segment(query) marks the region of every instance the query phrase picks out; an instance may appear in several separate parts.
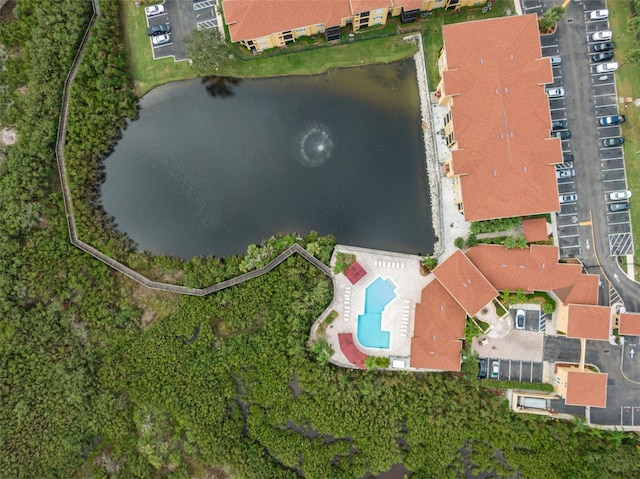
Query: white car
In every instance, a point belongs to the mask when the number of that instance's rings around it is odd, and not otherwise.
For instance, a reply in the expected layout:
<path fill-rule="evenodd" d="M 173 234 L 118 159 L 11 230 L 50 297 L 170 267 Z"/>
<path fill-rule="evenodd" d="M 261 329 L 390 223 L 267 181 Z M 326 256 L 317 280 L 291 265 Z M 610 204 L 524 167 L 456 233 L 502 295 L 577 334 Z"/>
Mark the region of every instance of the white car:
<path fill-rule="evenodd" d="M 605 63 L 601 64 L 596 67 L 596 72 L 599 73 L 608 73 L 615 72 L 618 68 L 618 63 L 616 62 L 608 62 L 610 63 Z"/>
<path fill-rule="evenodd" d="M 166 44 L 171 42 L 171 38 L 170 34 L 160 34 L 162 35 L 158 35 L 151 37 L 152 41 L 153 46 L 158 46 Z"/>
<path fill-rule="evenodd" d="M 559 87 L 557 88 L 547 89 L 546 92 L 549 98 L 560 98 L 564 97 L 565 92 L 563 87 Z"/>
<path fill-rule="evenodd" d="M 146 7 L 145 8 L 145 13 L 147 17 L 151 17 L 163 14 L 166 12 L 164 5 L 154 5 Z"/>
<path fill-rule="evenodd" d="M 602 30 L 604 31 L 600 31 L 593 33 L 592 37 L 591 37 L 593 41 L 608 41 L 612 39 L 612 32 L 609 30 Z"/>
<path fill-rule="evenodd" d="M 515 328 L 519 330 L 524 330 L 525 328 L 525 324 L 526 314 L 524 310 L 520 309 L 516 311 L 515 320 Z"/>
<path fill-rule="evenodd" d="M 590 20 L 603 20 L 608 18 L 609 12 L 607 9 L 601 9 L 593 11 L 591 11 L 589 16 Z"/>
<path fill-rule="evenodd" d="M 559 195 L 559 202 L 560 204 L 564 204 L 577 201 L 577 194 L 567 194 L 565 195 Z"/>
<path fill-rule="evenodd" d="M 575 176 L 575 170 L 571 168 L 566 168 L 562 169 L 556 170 L 556 178 L 559 179 L 566 179 L 571 178 Z"/>
<path fill-rule="evenodd" d="M 609 199 L 614 201 L 625 200 L 631 198 L 632 194 L 632 192 L 628 190 L 624 190 L 620 191 L 616 191 L 609 193 Z"/>

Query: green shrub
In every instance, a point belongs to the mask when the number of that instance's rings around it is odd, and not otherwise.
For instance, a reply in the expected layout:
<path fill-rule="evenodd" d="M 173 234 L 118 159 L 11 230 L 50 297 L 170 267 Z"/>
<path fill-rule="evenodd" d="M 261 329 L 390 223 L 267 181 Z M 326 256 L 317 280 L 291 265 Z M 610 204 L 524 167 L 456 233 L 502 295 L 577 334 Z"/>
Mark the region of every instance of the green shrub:
<path fill-rule="evenodd" d="M 390 361 L 388 357 L 368 356 L 365 360 L 365 366 L 367 370 L 379 368 L 385 368 L 389 367 Z"/>
<path fill-rule="evenodd" d="M 510 229 L 517 228 L 522 224 L 522 217 L 514 217 L 512 218 L 505 218 L 472 222 L 471 225 L 471 233 L 477 234 L 499 232 L 506 231 Z"/>
<path fill-rule="evenodd" d="M 333 270 L 336 275 L 343 272 L 356 260 L 356 256 L 352 254 L 342 253 L 338 252 L 336 255 L 336 263 Z"/>
<path fill-rule="evenodd" d="M 465 244 L 465 241 L 463 237 L 456 237 L 454 241 L 454 246 L 459 249 L 463 249 Z"/>
<path fill-rule="evenodd" d="M 484 388 L 501 389 L 517 389 L 534 390 L 546 392 L 553 392 L 554 388 L 553 385 L 544 383 L 532 383 L 491 379 L 486 379 L 479 382 Z"/>
<path fill-rule="evenodd" d="M 468 236 L 468 237 L 466 241 L 466 246 L 469 248 L 476 246 L 478 244 L 478 240 L 476 234 L 472 233 Z"/>

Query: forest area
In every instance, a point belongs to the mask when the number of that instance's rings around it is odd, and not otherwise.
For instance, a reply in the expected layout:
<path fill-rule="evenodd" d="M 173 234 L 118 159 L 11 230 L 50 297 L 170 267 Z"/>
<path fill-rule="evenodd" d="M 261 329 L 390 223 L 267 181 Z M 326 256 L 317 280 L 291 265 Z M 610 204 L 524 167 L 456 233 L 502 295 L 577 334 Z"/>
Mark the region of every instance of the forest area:
<path fill-rule="evenodd" d="M 308 341 L 310 325 L 332 301 L 331 280 L 299 256 L 291 256 L 271 273 L 201 299 L 146 290 L 70 244 L 55 158 L 55 143 L 64 82 L 91 16 L 91 2 L 72 0 L 17 0 L 0 24 L 2 54 L 0 122 L 18 130 L 18 143 L 8 147 L 0 168 L 0 478 L 359 478 L 380 473 L 401 462 L 417 478 L 497 477 L 554 478 L 637 477 L 640 466 L 640 443 L 636 435 L 586 428 L 581 421 L 565 422 L 511 413 L 501 392 L 482 387 L 475 377 L 463 374 L 414 374 L 340 369 L 327 363 Z M 247 256 L 195 258 L 187 262 L 139 253 L 102 212 L 99 199 L 104 159 L 137 109 L 121 35 L 117 0 L 100 0 L 100 11 L 71 95 L 67 156 L 81 238 L 151 276 L 190 286 L 205 286 L 261 266 L 295 241 L 327 263 L 336 239 L 305 232 L 306 236 L 284 235 L 248 248 Z"/>

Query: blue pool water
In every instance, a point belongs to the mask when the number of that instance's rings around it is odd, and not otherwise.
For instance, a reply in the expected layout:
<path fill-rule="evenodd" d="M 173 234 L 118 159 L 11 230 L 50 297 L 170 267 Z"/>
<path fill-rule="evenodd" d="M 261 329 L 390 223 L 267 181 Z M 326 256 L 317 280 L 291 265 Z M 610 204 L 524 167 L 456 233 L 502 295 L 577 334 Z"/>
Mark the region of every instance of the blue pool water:
<path fill-rule="evenodd" d="M 357 329 L 357 339 L 362 346 L 374 348 L 388 349 L 390 342 L 390 332 L 382 330 L 381 323 L 383 310 L 396 296 L 395 292 L 396 286 L 390 279 L 384 280 L 379 276 L 375 281 L 368 286 L 365 291 L 365 309 L 364 314 L 358 316 Z"/>

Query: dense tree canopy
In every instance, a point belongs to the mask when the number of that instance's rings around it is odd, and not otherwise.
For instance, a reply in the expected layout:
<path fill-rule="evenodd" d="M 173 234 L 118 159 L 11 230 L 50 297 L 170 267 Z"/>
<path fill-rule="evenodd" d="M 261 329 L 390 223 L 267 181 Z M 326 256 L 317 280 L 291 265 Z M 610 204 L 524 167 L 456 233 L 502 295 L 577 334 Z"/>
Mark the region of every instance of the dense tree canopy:
<path fill-rule="evenodd" d="M 18 0 L 14 21 L 2 27 L 1 41 L 10 48 L 3 79 L 11 105 L 3 114 L 17 125 L 20 141 L 10 149 L 0 171 L 0 477 L 23 478 L 92 477 L 96 478 L 205 477 L 286 478 L 352 478 L 383 471 L 402 461 L 418 477 L 461 477 L 485 472 L 493 477 L 561 478 L 638 477 L 638 442 L 634 436 L 590 430 L 575 424 L 516 415 L 507 410 L 503 397 L 479 386 L 475 379 L 445 374 L 417 374 L 343 370 L 318 361 L 307 342 L 309 327 L 331 300 L 331 281 L 298 256 L 291 257 L 269 274 L 205 298 L 183 297 L 145 290 L 70 245 L 61 195 L 56 180 L 54 149 L 62 86 L 90 14 L 88 1 Z M 102 218 L 97 195 L 102 160 L 126 119 L 136 115 L 119 34 L 117 2 L 105 0 L 72 94 L 68 150 L 76 205 L 82 222 L 82 234 L 149 274 L 200 287 L 263 265 L 295 240 L 326 262 L 335 240 L 312 233 L 306 237 L 278 236 L 248 250 L 246 257 L 197 258 L 187 263 L 130 252 L 131 245 Z"/>

